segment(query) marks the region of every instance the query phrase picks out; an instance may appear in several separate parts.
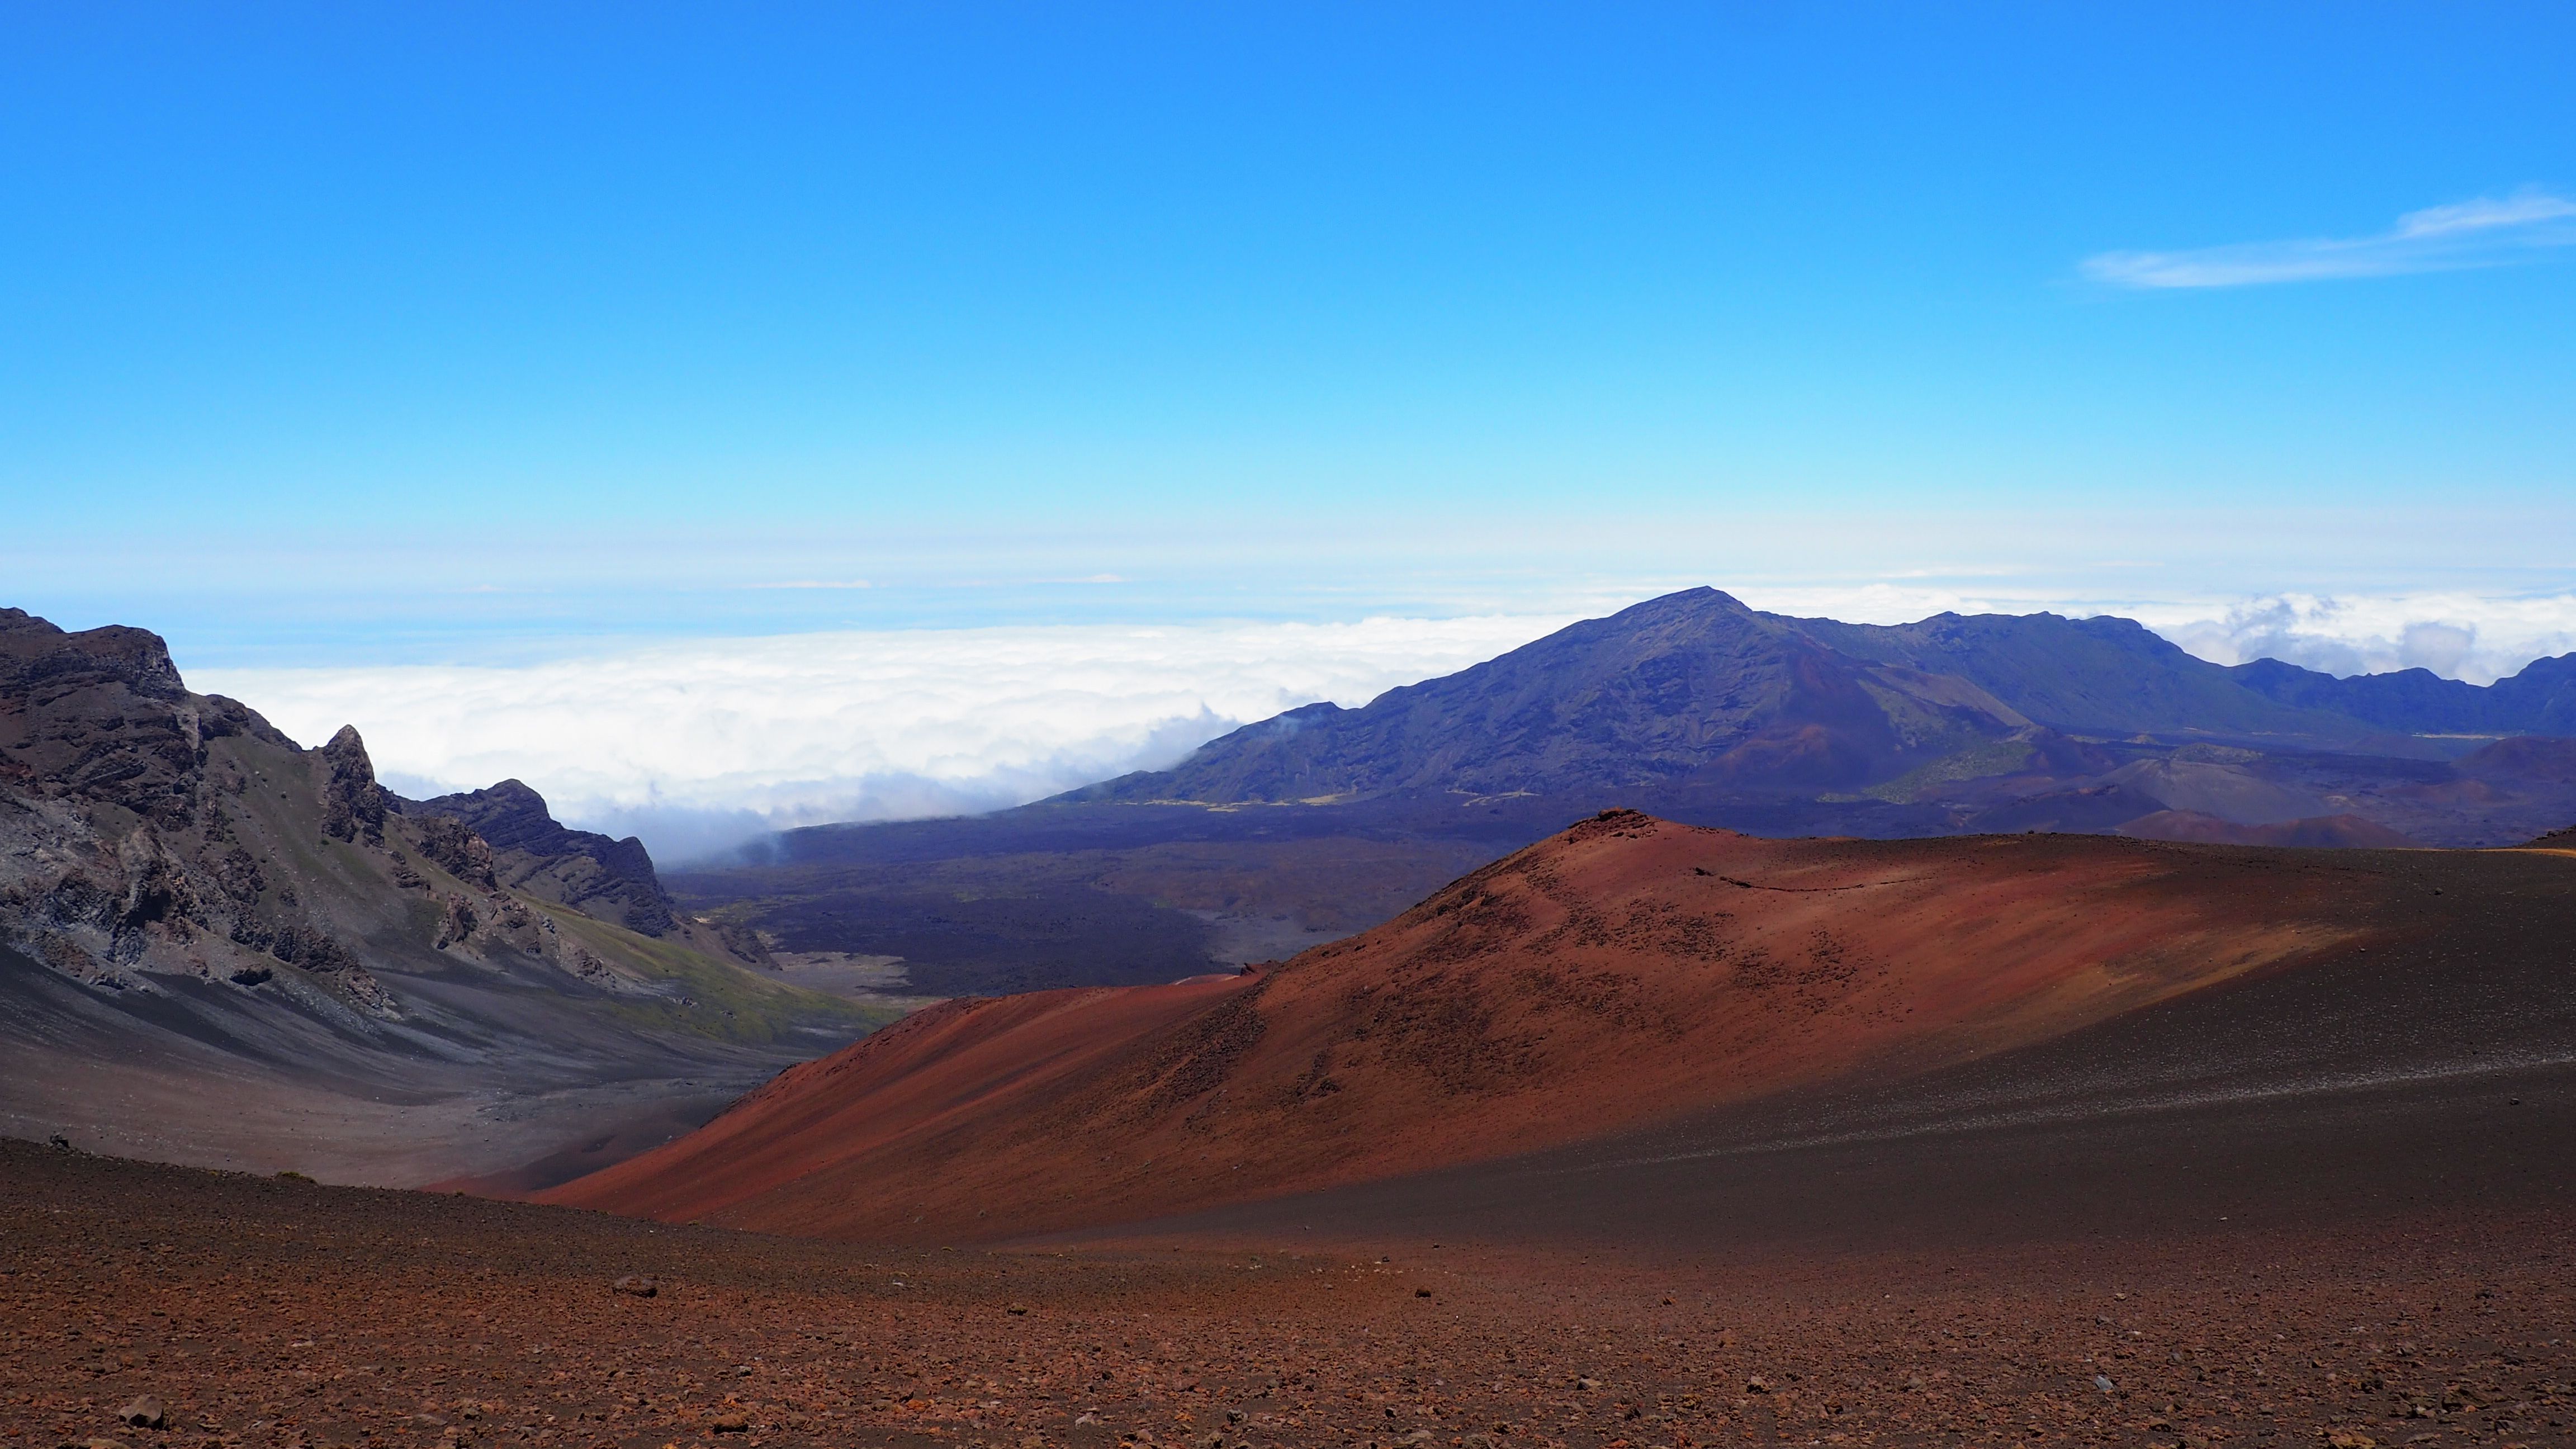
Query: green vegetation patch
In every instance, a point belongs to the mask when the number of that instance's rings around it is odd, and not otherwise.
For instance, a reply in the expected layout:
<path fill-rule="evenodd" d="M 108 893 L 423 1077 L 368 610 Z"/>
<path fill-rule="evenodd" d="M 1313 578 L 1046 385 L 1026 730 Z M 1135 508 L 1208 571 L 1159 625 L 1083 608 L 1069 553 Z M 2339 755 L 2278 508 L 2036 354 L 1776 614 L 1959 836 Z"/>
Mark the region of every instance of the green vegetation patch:
<path fill-rule="evenodd" d="M 683 1033 L 743 1044 L 768 1044 L 803 1035 L 817 1027 L 870 1031 L 901 1018 L 900 1009 L 858 1003 L 760 976 L 751 970 L 710 956 L 680 942 L 646 937 L 564 907 L 525 896 L 517 896 L 530 909 L 550 917 L 566 940 L 585 946 L 612 965 L 676 988 L 675 995 L 610 996 L 604 1004 L 609 1015 L 639 1030 Z"/>
<path fill-rule="evenodd" d="M 1943 757 L 1843 799 L 1871 798 L 1891 803 L 1910 803 L 1938 785 L 2008 773 L 2029 763 L 2036 751 L 2026 741 L 2004 740 L 1974 746 Z"/>

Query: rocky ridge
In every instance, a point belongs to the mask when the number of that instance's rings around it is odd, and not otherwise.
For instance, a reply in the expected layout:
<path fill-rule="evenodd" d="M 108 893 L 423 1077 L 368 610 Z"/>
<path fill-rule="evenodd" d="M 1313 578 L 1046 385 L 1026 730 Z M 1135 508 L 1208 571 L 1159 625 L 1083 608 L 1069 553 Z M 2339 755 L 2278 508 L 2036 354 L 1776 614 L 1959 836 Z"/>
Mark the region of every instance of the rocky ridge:
<path fill-rule="evenodd" d="M 658 877 L 648 852 L 639 838 L 614 839 L 598 833 L 568 829 L 555 821 L 539 793 L 519 780 L 510 779 L 481 790 L 400 803 L 403 812 L 420 820 L 425 831 L 437 820 L 449 820 L 486 845 L 488 858 L 479 868 L 498 873 L 514 889 L 530 891 L 593 916 L 613 920 L 642 935 L 661 937 L 679 925 L 676 909 Z"/>
<path fill-rule="evenodd" d="M 114 990 L 149 990 L 154 977 L 183 977 L 279 990 L 392 1017 L 402 1008 L 361 960 L 365 939 L 414 920 L 434 920 L 432 949 L 479 961 L 537 959 L 607 982 L 621 977 L 506 888 L 495 861 L 508 861 L 516 878 L 574 874 L 540 848 L 556 844 L 609 884 L 564 893 L 563 905 L 613 899 L 617 924 L 657 937 L 678 926 L 639 842 L 607 843 L 604 852 L 551 821 L 537 795 L 512 781 L 519 847 L 499 854 L 443 801 L 412 807 L 383 789 L 354 727 L 306 752 L 239 701 L 188 692 L 158 636 L 121 626 L 69 634 L 15 609 L 0 612 L 0 888 L 0 940 L 84 984 Z M 618 860 L 619 875 L 599 868 L 593 852 Z"/>
<path fill-rule="evenodd" d="M 0 1073 L 0 1131 L 72 1127 L 143 1156 L 310 1165 L 291 1152 L 332 1148 L 305 1119 L 333 1113 L 353 1152 L 402 1152 L 417 1131 L 425 1174 L 499 1165 L 464 1145 L 439 1146 L 454 1121 L 385 1122 L 374 1103 L 507 1099 L 520 1092 L 576 1094 L 655 1074 L 746 1084 L 877 1019 L 760 973 L 757 939 L 675 916 L 642 845 L 564 829 L 521 783 L 436 802 L 407 802 L 384 789 L 354 728 L 305 750 L 238 701 L 190 692 L 157 635 L 119 626 L 69 633 L 20 609 L 0 610 L 0 1039 L 10 1047 L 10 1070 Z M 267 1085 L 251 1097 L 203 1092 L 205 1078 L 244 1076 Z M 88 1078 L 120 1059 L 131 1064 L 122 1089 Z M 624 1100 L 620 1113 L 659 1110 Z"/>

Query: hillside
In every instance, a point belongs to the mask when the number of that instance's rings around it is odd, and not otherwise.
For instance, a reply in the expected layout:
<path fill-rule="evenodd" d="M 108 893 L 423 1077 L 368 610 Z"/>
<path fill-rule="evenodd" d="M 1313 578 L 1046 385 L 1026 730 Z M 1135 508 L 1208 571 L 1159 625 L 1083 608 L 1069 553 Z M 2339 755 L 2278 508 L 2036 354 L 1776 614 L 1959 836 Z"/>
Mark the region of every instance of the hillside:
<path fill-rule="evenodd" d="M 1216 739 L 1174 769 L 1129 777 L 1070 796 L 1080 800 L 1317 803 L 1416 790 L 1476 795 L 1666 789 L 1809 795 L 1900 784 L 1887 798 L 1924 799 L 1924 788 L 2034 774 L 2083 775 L 2115 769 L 2126 757 L 2076 750 L 2070 736 L 2102 747 L 2153 743 L 2434 760 L 2453 754 L 2409 735 L 2576 735 L 2576 656 L 2536 662 L 2518 676 L 2484 688 L 2416 672 L 2342 680 L 2272 661 L 2229 669 L 2200 660 L 2128 619 L 1946 614 L 1894 627 L 1761 613 L 1714 589 L 1693 589 L 1580 624 L 1453 675 L 1390 691 L 1358 710 L 1312 705 Z"/>
<path fill-rule="evenodd" d="M 2230 670 L 2246 687 L 2287 705 L 2340 714 L 2386 730 L 2415 734 L 2576 736 L 2576 654 L 2536 660 L 2514 675 L 2482 687 L 2439 676 L 2420 668 L 2343 679 L 2269 659 L 2252 661 Z"/>
<path fill-rule="evenodd" d="M 1389 691 L 1360 710 L 1310 705 L 1211 742 L 1174 770 L 1112 783 L 1081 795 L 1083 799 L 1319 803 L 1409 790 L 1460 795 L 1571 794 L 1672 785 L 1728 786 L 1764 792 L 1862 785 L 2029 731 L 2033 721 L 1968 680 L 1853 656 L 1819 641 L 1792 622 L 1752 611 L 1714 590 L 1694 590 L 1580 624 L 1454 675 Z"/>
<path fill-rule="evenodd" d="M 2099 837 L 2021 836 L 1928 841 L 1764 840 L 1612 811 L 1464 878 L 1383 926 L 1268 969 L 1172 985 L 953 1002 L 777 1080 L 689 1138 L 558 1190 L 551 1200 L 668 1218 L 855 1239 L 994 1236 L 1071 1229 L 1278 1196 L 1612 1136 L 1697 1113 L 1824 1086 L 1913 1079 L 2042 1045 L 2240 980 L 2308 970 L 2422 938 L 2437 921 L 2567 921 L 2576 883 L 2554 858 L 2288 852 L 2147 844 Z"/>
<path fill-rule="evenodd" d="M 1458 673 L 1390 691 L 1359 709 L 1312 704 L 1215 739 L 1170 770 L 1129 775 L 1034 805 L 975 819 L 813 827 L 776 836 L 736 864 L 688 871 L 673 886 L 691 910 L 768 934 L 786 950 L 896 958 L 920 988 L 947 994 L 1154 981 L 1284 955 L 1384 920 L 1442 883 L 1607 806 L 1765 835 L 1931 836 L 2037 830 L 2297 844 L 2487 846 L 2517 843 L 2576 816 L 2576 742 L 2551 686 L 2576 660 L 2544 660 L 2490 688 L 2402 675 L 2340 680 L 2275 663 L 2229 670 L 2196 658 L 2128 619 L 1945 615 L 1892 627 L 1765 614 L 1713 589 L 1692 589 L 1585 622 Z M 2392 712 L 2369 702 L 2388 692 L 2438 696 L 2444 714 Z"/>
<path fill-rule="evenodd" d="M 872 1019 L 842 1002 L 791 989 L 758 968 L 757 947 L 673 914 L 640 844 L 564 831 L 522 785 L 512 798 L 520 831 L 497 848 L 451 801 L 412 804 L 383 791 L 354 729 L 304 750 L 238 701 L 190 693 L 156 635 L 123 627 L 68 633 L 17 610 L 0 611 L 0 1032 L 9 1056 L 0 1078 L 0 1130 L 175 1161 L 260 1165 L 370 1181 L 415 1181 L 527 1161 L 572 1140 L 595 1139 L 608 1157 L 671 1134 L 778 1066 L 851 1038 Z"/>

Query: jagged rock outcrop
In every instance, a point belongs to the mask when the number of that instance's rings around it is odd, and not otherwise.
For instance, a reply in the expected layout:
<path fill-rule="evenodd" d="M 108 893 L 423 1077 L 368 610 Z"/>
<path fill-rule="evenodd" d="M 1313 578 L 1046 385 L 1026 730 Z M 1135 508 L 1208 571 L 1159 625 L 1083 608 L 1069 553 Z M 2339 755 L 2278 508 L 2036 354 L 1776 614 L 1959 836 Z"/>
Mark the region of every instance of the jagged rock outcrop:
<path fill-rule="evenodd" d="M 238 702 L 189 692 L 159 638 L 130 627 L 69 632 L 15 609 L 0 611 L 0 1136 L 56 1134 L 125 1155 L 404 1184 L 513 1167 L 581 1143 L 580 1156 L 638 1126 L 638 1082 L 659 1080 L 704 1109 L 882 1014 L 748 971 L 710 925 L 675 922 L 641 846 L 563 830 L 523 786 L 492 793 L 531 807 L 487 816 L 513 843 L 501 851 L 455 814 L 412 810 L 383 789 L 354 728 L 306 751 Z"/>
<path fill-rule="evenodd" d="M 542 795 L 519 780 L 508 779 L 488 788 L 402 804 L 405 812 L 427 822 L 444 820 L 464 827 L 489 848 L 480 859 L 439 857 L 443 865 L 461 876 L 474 869 L 486 880 L 497 874 L 512 886 L 651 936 L 667 935 L 677 925 L 675 908 L 658 877 L 648 851 L 638 838 L 613 839 L 603 834 L 567 828 L 554 819 Z"/>
<path fill-rule="evenodd" d="M 323 833 L 346 843 L 360 839 L 381 845 L 387 810 L 387 794 L 376 781 L 370 758 L 354 726 L 343 726 L 318 753 L 328 773 L 321 787 Z"/>
<path fill-rule="evenodd" d="M 69 633 L 20 609 L 0 610 L 0 941 L 85 984 L 122 991 L 143 988 L 154 974 L 257 987 L 309 988 L 368 1015 L 398 1016 L 400 1003 L 368 967 L 366 941 L 421 934 L 420 948 L 482 960 L 545 961 L 598 986 L 625 980 L 586 950 L 576 962 L 551 920 L 512 893 L 519 891 L 652 936 L 668 935 L 679 925 L 642 844 L 563 828 L 520 781 L 409 807 L 379 784 L 363 740 L 352 726 L 306 752 L 239 701 L 190 693 L 158 636 L 122 626 Z M 418 926 L 402 902 L 426 895 L 431 908 Z"/>
<path fill-rule="evenodd" d="M 287 965 L 332 998 L 378 1016 L 397 1013 L 395 1002 L 321 914 L 251 847 L 264 832 L 254 820 L 273 798 L 288 803 L 310 790 L 293 744 L 238 701 L 190 694 L 157 635 L 117 626 L 70 634 L 19 609 L 0 610 L 0 940 L 88 985 L 133 990 L 147 972 L 262 986 Z M 326 835 L 380 841 L 384 814 L 380 792 L 355 731 L 344 731 L 316 759 L 322 775 L 318 815 Z"/>

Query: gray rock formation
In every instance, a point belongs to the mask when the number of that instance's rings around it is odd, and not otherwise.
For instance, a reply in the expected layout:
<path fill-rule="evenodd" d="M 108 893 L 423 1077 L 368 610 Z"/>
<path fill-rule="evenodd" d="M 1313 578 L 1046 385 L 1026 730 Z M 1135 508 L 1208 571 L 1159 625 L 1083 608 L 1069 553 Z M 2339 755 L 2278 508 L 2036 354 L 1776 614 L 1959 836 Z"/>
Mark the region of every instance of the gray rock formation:
<path fill-rule="evenodd" d="M 656 1111 L 631 1084 L 667 1075 L 695 1095 L 727 1082 L 737 1089 L 864 1027 L 867 1014 L 748 971 L 717 927 L 677 920 L 641 844 L 563 829 L 523 784 L 411 808 L 382 788 L 354 728 L 306 751 L 239 702 L 188 691 L 160 638 L 132 627 L 67 632 L 19 609 L 0 610 L 0 1134 L 41 1137 L 67 1127 L 116 1151 L 171 1160 L 310 1168 L 392 1182 L 509 1165 L 553 1148 L 538 1123 L 600 1139 L 592 1113 Z"/>
<path fill-rule="evenodd" d="M 613 839 L 603 834 L 568 829 L 553 818 L 541 794 L 522 782 L 512 778 L 485 789 L 400 804 L 404 812 L 427 822 L 443 818 L 460 824 L 489 846 L 490 856 L 481 869 L 498 872 L 508 884 L 650 936 L 662 936 L 677 926 L 675 909 L 640 838 Z"/>

